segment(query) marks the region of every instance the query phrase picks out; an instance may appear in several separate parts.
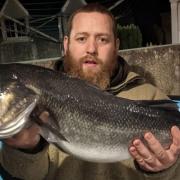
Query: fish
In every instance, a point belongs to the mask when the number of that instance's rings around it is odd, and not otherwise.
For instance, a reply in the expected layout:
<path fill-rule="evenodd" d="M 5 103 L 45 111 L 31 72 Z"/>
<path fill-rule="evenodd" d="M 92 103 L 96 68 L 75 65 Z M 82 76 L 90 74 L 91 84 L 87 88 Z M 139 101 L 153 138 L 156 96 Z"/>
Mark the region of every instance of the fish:
<path fill-rule="evenodd" d="M 144 133 L 151 131 L 165 148 L 171 144 L 171 137 L 170 128 L 174 125 L 180 127 L 180 112 L 176 109 L 176 105 L 171 100 L 147 101 L 136 101 L 114 96 L 114 95 L 95 86 L 81 79 L 70 76 L 65 73 L 42 67 L 36 65 L 16 63 L 10 64 L 0 64 L 0 137 L 1 139 L 10 137 L 22 130 L 30 120 L 29 120 L 32 113 L 38 106 L 48 111 L 50 115 L 48 122 L 40 124 L 42 130 L 41 135 L 50 143 L 55 144 L 58 148 L 75 157 L 87 161 L 94 162 L 107 163 L 120 161 L 130 157 L 128 149 L 133 139 L 140 138 L 145 143 L 143 137 Z"/>

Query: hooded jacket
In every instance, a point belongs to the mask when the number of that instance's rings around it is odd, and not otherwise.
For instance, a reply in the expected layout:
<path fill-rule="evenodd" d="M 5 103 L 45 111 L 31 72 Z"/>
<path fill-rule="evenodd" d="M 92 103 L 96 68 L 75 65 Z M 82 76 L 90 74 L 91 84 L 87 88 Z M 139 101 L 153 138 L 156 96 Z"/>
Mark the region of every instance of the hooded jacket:
<path fill-rule="evenodd" d="M 41 179 L 54 180 L 58 179 L 61 180 L 135 180 L 157 180 L 161 179 L 166 180 L 180 180 L 180 162 L 179 158 L 174 165 L 168 169 L 161 172 L 155 173 L 148 173 L 140 169 L 136 164 L 132 158 L 120 162 L 114 163 L 103 163 L 105 164 L 87 162 L 77 159 L 63 152 L 51 144 L 49 145 L 46 144 L 42 149 L 42 150 L 34 154 L 29 154 L 13 148 L 7 145 L 4 145 L 1 152 L 0 157 L 1 164 L 3 169 L 4 170 L 13 177 L 21 179 L 34 180 L 43 180 Z M 150 84 L 146 83 L 144 78 L 135 73 L 130 71 L 128 64 L 119 56 L 118 67 L 115 72 L 115 73 L 111 79 L 111 83 L 107 90 L 108 92 L 120 97 L 136 100 L 148 100 L 167 99 L 168 97 L 162 92 L 157 88 Z M 55 70 L 63 70 L 62 62 L 55 63 Z"/>

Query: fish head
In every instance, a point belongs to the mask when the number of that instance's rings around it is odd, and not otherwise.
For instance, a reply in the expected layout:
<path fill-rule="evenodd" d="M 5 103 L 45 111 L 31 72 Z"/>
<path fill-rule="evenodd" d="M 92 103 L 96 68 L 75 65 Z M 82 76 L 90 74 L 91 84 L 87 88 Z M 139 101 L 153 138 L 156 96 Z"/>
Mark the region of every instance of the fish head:
<path fill-rule="evenodd" d="M 10 136 L 11 136 L 19 131 L 20 131 L 27 121 L 27 120 L 30 114 L 35 107 L 38 100 L 38 95 L 33 91 L 27 87 L 23 84 L 19 82 L 6 77 L 5 76 L 4 80 L 2 75 L 0 78 L 0 138 L 4 138 Z"/>

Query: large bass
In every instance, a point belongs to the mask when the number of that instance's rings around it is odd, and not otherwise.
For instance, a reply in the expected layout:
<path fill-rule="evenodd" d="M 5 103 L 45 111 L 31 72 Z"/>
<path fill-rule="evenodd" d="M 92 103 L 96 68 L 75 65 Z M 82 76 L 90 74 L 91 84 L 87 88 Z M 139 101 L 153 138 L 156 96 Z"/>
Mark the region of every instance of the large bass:
<path fill-rule="evenodd" d="M 0 137 L 3 138 L 9 137 L 18 132 L 25 126 L 33 109 L 37 106 L 43 107 L 50 112 L 51 117 L 47 124 L 41 126 L 51 135 L 55 137 L 54 140 L 46 137 L 47 141 L 52 142 L 62 149 L 66 152 L 82 159 L 95 162 L 115 162 L 129 157 L 128 147 L 132 139 L 136 137 L 141 138 L 146 131 L 152 131 L 159 140 L 164 146 L 168 145 L 170 141 L 170 128 L 174 125 L 180 126 L 180 112 L 173 108 L 162 107 L 156 104 L 165 103 L 170 105 L 169 101 L 134 101 L 117 97 L 110 94 L 82 80 L 68 76 L 66 74 L 37 66 L 22 64 L 2 64 L 0 67 Z"/>

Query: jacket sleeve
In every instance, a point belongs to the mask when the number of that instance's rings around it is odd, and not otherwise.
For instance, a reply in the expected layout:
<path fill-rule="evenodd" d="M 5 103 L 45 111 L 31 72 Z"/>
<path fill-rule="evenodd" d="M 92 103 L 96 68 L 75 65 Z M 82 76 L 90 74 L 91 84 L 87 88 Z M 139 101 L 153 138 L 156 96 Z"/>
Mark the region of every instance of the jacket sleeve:
<path fill-rule="evenodd" d="M 28 154 L 15 149 L 10 147 L 10 146 L 4 144 L 2 149 L 1 152 L 0 157 L 1 165 L 4 169 L 8 173 L 12 176 L 18 178 L 23 179 L 34 180 L 34 179 L 38 180 L 42 180 L 47 175 L 49 166 L 48 152 L 47 150 L 48 146 L 43 149 L 42 151 L 35 154 Z"/>
<path fill-rule="evenodd" d="M 167 169 L 160 172 L 154 173 L 141 172 L 144 174 L 145 180 L 158 180 L 162 179 L 163 180 L 179 180 L 180 178 L 180 158 L 178 158 L 176 163 L 174 165 Z"/>

